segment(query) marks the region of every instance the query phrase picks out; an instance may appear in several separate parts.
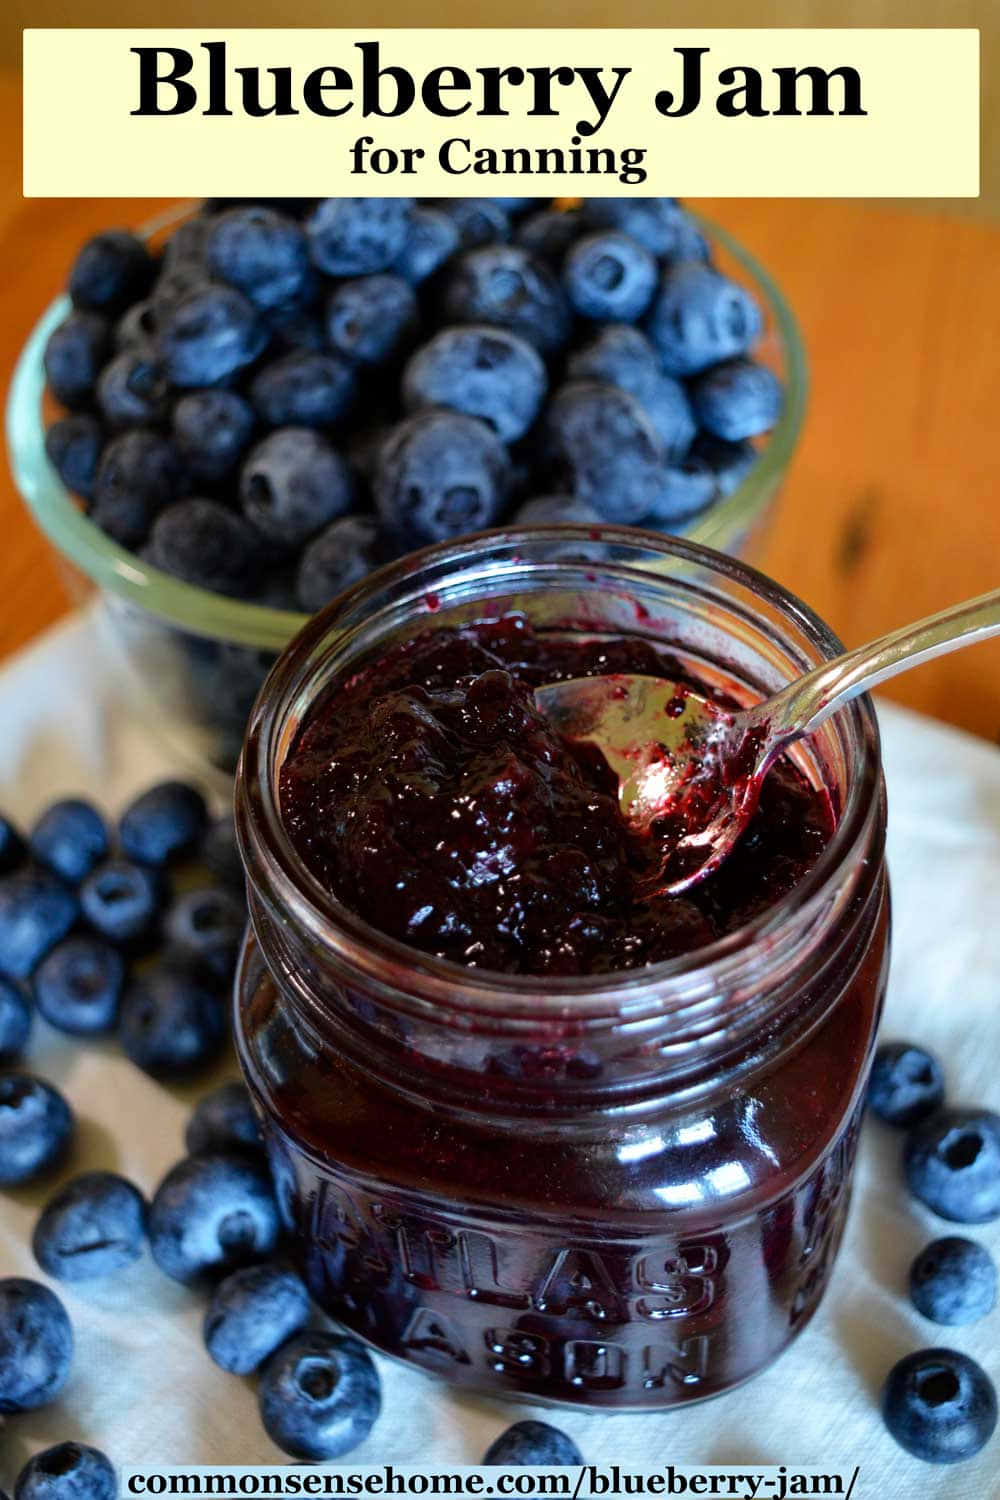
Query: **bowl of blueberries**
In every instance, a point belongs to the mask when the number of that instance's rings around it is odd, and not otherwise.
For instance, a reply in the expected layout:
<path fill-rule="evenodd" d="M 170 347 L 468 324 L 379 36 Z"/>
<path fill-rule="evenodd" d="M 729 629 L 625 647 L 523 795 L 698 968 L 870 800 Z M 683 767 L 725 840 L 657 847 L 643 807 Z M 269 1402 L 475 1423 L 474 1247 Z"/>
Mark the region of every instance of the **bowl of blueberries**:
<path fill-rule="evenodd" d="M 438 541 L 496 526 L 581 522 L 643 525 L 746 556 L 762 533 L 797 440 L 806 400 L 805 358 L 794 316 L 770 277 L 732 237 L 694 217 L 674 199 L 599 198 L 570 203 L 536 199 L 335 198 L 320 200 L 214 200 L 180 206 L 139 233 L 111 229 L 86 242 L 69 270 L 68 289 L 45 310 L 24 348 L 11 387 L 6 418 L 13 473 L 24 500 L 60 555 L 75 593 L 93 597 L 94 626 L 145 715 L 200 764 L 233 769 L 251 704 L 275 657 L 311 614 L 381 563 Z"/>

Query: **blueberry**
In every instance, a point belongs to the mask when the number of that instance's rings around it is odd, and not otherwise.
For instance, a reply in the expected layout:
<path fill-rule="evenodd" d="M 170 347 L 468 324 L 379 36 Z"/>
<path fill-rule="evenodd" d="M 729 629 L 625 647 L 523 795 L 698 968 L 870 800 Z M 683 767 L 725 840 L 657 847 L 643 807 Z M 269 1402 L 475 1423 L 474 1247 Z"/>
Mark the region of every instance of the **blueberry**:
<path fill-rule="evenodd" d="M 698 377 L 693 383 L 691 400 L 695 414 L 703 429 L 720 439 L 736 442 L 762 434 L 774 426 L 780 415 L 783 398 L 782 384 L 770 369 L 750 360 L 736 359 L 716 366 Z"/>
<path fill-rule="evenodd" d="M 172 411 L 172 436 L 184 465 L 196 480 L 212 483 L 222 480 L 233 472 L 249 445 L 255 423 L 254 413 L 249 401 L 233 390 L 205 390 L 187 393 L 178 400 Z"/>
<path fill-rule="evenodd" d="M 210 287 L 203 264 L 192 260 L 183 260 L 164 269 L 158 277 L 149 299 L 150 315 L 154 331 L 158 332 L 164 319 L 181 300 L 190 293 Z"/>
<path fill-rule="evenodd" d="M 711 268 L 696 262 L 680 262 L 664 271 L 646 327 L 668 374 L 682 376 L 697 374 L 709 366 L 745 353 L 761 332 L 762 320 L 759 308 L 748 291 Z"/>
<path fill-rule="evenodd" d="M 410 412 L 440 405 L 486 421 L 505 444 L 514 442 L 528 431 L 542 406 L 548 388 L 545 364 L 532 344 L 503 329 L 476 325 L 442 329 L 415 353 L 404 370 L 402 385 L 403 403 Z"/>
<path fill-rule="evenodd" d="M 571 319 L 564 292 L 549 266 L 531 256 L 523 247 L 515 245 L 491 245 L 462 254 L 449 269 L 443 292 L 443 305 L 447 320 L 455 323 L 494 324 L 507 328 L 536 345 L 544 354 L 553 353 L 562 347 L 569 335 Z"/>
<path fill-rule="evenodd" d="M 247 919 L 246 901 L 220 888 L 211 886 L 189 890 L 178 897 L 168 911 L 165 924 L 167 939 L 180 950 L 188 953 L 221 980 L 228 982 L 232 979 Z"/>
<path fill-rule="evenodd" d="M 487 200 L 499 206 L 510 216 L 516 218 L 526 213 L 547 200 L 534 195 L 525 197 L 494 196 Z"/>
<path fill-rule="evenodd" d="M 992 1381 L 975 1361 L 965 1355 L 946 1348 L 923 1349 L 901 1359 L 889 1373 L 882 1394 L 882 1413 L 888 1431 L 902 1448 L 918 1459 L 933 1463 L 955 1463 L 971 1458 L 983 1448 L 995 1429 L 997 1418 L 997 1397 Z"/>
<path fill-rule="evenodd" d="M 930 1114 L 944 1102 L 945 1082 L 941 1065 L 934 1056 L 918 1046 L 903 1042 L 882 1044 L 875 1053 L 868 1088 L 868 1104 L 872 1111 L 887 1124 L 908 1129 Z"/>
<path fill-rule="evenodd" d="M 43 959 L 34 976 L 34 990 L 38 1012 L 56 1029 L 75 1035 L 97 1035 L 111 1030 L 116 1022 L 125 975 L 125 965 L 120 953 L 102 938 L 81 935 L 65 938 Z"/>
<path fill-rule="evenodd" d="M 253 594 L 259 582 L 264 561 L 261 538 L 245 519 L 219 501 L 200 497 L 188 497 L 167 507 L 155 520 L 144 556 L 153 566 L 188 583 L 225 596 L 244 599 Z"/>
<path fill-rule="evenodd" d="M 203 1332 L 206 1349 L 215 1363 L 225 1371 L 241 1375 L 251 1374 L 288 1339 L 304 1328 L 310 1317 L 310 1299 L 301 1278 L 292 1270 L 278 1264 L 262 1264 L 241 1268 L 225 1278 L 214 1291 L 204 1318 Z"/>
<path fill-rule="evenodd" d="M 696 457 L 708 464 L 715 476 L 719 495 L 726 496 L 732 494 L 744 480 L 757 462 L 758 454 L 751 442 L 729 443 L 705 433 L 699 433 L 695 438 L 690 451 L 692 457 Z"/>
<path fill-rule="evenodd" d="M 659 435 L 668 461 L 681 458 L 686 454 L 696 434 L 696 425 L 687 393 L 681 383 L 663 372 L 658 354 L 644 334 L 629 324 L 613 323 L 600 330 L 593 339 L 571 354 L 567 362 L 567 373 L 572 380 L 587 379 L 607 382 L 628 392 L 637 399 Z"/>
<path fill-rule="evenodd" d="M 680 249 L 690 242 L 691 222 L 675 198 L 602 197 L 583 200 L 581 213 L 585 223 L 591 228 L 615 229 L 631 236 L 656 257 L 676 258 Z"/>
<path fill-rule="evenodd" d="M 109 842 L 107 826 L 101 813 L 90 803 L 80 799 L 65 799 L 51 804 L 34 825 L 29 838 L 31 852 L 38 862 L 73 884 L 79 883 L 108 852 Z"/>
<path fill-rule="evenodd" d="M 437 200 L 436 207 L 450 218 L 457 228 L 461 249 L 472 249 L 509 240 L 512 226 L 510 216 L 500 201 L 492 198 L 461 197 Z"/>
<path fill-rule="evenodd" d="M 257 359 L 267 345 L 267 330 L 255 308 L 242 294 L 227 286 L 199 283 L 185 292 L 159 316 L 156 348 L 170 383 L 177 388 L 207 387 L 221 383 Z"/>
<path fill-rule="evenodd" d="M 52 1277 L 66 1281 L 78 1281 L 110 1276 L 141 1257 L 145 1235 L 146 1204 L 139 1190 L 123 1177 L 107 1171 L 90 1171 L 72 1178 L 46 1204 L 35 1226 L 31 1245 L 40 1268 Z"/>
<path fill-rule="evenodd" d="M 300 558 L 296 576 L 296 596 L 298 607 L 310 613 L 320 610 L 343 590 L 363 577 L 377 565 L 378 528 L 373 518 L 361 514 L 336 520 L 307 545 Z"/>
<path fill-rule="evenodd" d="M 964 1223 L 981 1223 L 1000 1217 L 1000 1116 L 984 1109 L 966 1108 L 940 1108 L 917 1125 L 907 1137 L 904 1148 L 904 1168 L 910 1192 L 943 1218 Z"/>
<path fill-rule="evenodd" d="M 64 1442 L 36 1454 L 24 1465 L 15 1485 L 14 1500 L 117 1500 L 118 1484 L 114 1468 L 105 1454 L 96 1448 L 76 1442 Z"/>
<path fill-rule="evenodd" d="M 165 420 L 169 412 L 169 395 L 163 371 L 150 345 L 134 345 L 116 354 L 103 368 L 97 382 L 97 404 L 104 419 L 111 430 L 125 430 L 132 427 L 154 426 Z"/>
<path fill-rule="evenodd" d="M 664 450 L 646 412 L 632 396 L 617 387 L 597 381 L 573 381 L 559 388 L 549 406 L 546 420 L 550 461 L 567 489 L 594 507 L 607 520 L 630 524 L 648 515 L 661 490 Z"/>
<path fill-rule="evenodd" d="M 72 409 L 85 407 L 91 402 L 99 373 L 109 348 L 110 334 L 107 322 L 95 314 L 75 310 L 49 335 L 44 354 L 44 367 L 49 387 L 57 401 Z"/>
<path fill-rule="evenodd" d="M 73 926 L 80 912 L 76 895 L 56 876 L 44 869 L 28 867 L 0 878 L 0 974 L 15 979 L 27 978 L 40 961 Z"/>
<path fill-rule="evenodd" d="M 101 863 L 80 886 L 80 906 L 84 918 L 93 931 L 110 943 L 131 949 L 141 949 L 158 930 L 162 895 L 162 885 L 158 872 L 132 861 L 116 858 Z M 66 1000 L 60 1006 L 65 1014 Z"/>
<path fill-rule="evenodd" d="M 11 980 L 0 977 L 0 1066 L 7 1066 L 18 1061 L 24 1052 L 31 1032 L 32 1020 L 31 1006 L 23 990 Z"/>
<path fill-rule="evenodd" d="M 250 387 L 250 398 L 257 413 L 268 426 L 328 427 L 342 420 L 352 408 L 357 395 L 356 377 L 350 365 L 337 354 L 298 348 L 269 363 L 257 373 Z"/>
<path fill-rule="evenodd" d="M 313 262 L 319 270 L 330 276 L 351 277 L 381 271 L 390 267 L 404 249 L 408 232 L 412 200 L 405 198 L 344 198 L 321 199 L 306 220 L 305 227 Z"/>
<path fill-rule="evenodd" d="M 112 342 L 115 350 L 120 352 L 132 348 L 148 348 L 155 334 L 156 322 L 154 306 L 151 298 L 136 303 L 125 312 L 114 326 Z"/>
<path fill-rule="evenodd" d="M 58 420 L 47 429 L 45 436 L 45 449 L 47 457 L 66 488 L 86 501 L 92 499 L 103 438 L 102 428 L 95 418 L 79 412 Z"/>
<path fill-rule="evenodd" d="M 553 495 L 529 499 L 522 503 L 513 514 L 512 525 L 541 525 L 572 524 L 594 526 L 602 525 L 602 518 L 596 509 L 587 502 L 574 495 Z"/>
<path fill-rule="evenodd" d="M 424 206 L 417 206 L 412 210 L 408 234 L 403 249 L 393 264 L 393 271 L 413 285 L 418 285 L 439 270 L 458 249 L 460 244 L 459 229 L 453 218 L 440 210 Z"/>
<path fill-rule="evenodd" d="M 168 1172 L 154 1195 L 149 1214 L 148 1229 L 151 1252 L 160 1269 L 174 1280 L 190 1283 L 212 1275 L 224 1275 L 242 1265 L 263 1259 L 273 1254 L 281 1229 L 267 1166 L 249 1154 L 217 1152 L 183 1159 Z"/>
<path fill-rule="evenodd" d="M 138 1067 L 155 1079 L 170 1080 L 192 1078 L 205 1070 L 220 1054 L 226 1032 L 226 1009 L 213 979 L 194 967 L 186 957 L 168 951 L 126 987 L 120 1010 L 119 1038 L 125 1054 Z"/>
<path fill-rule="evenodd" d="M 93 520 L 109 535 L 123 546 L 134 549 L 144 542 L 157 515 L 184 491 L 186 478 L 179 453 L 171 441 L 154 431 L 140 428 L 128 431 L 112 439 L 104 449 L 98 467 L 94 488 Z"/>
<path fill-rule="evenodd" d="M 643 519 L 643 524 L 657 530 L 670 529 L 698 514 L 716 499 L 718 494 L 717 480 L 711 468 L 700 458 L 691 455 L 665 467 L 661 472 L 659 483 L 649 511 Z"/>
<path fill-rule="evenodd" d="M 484 1465 L 511 1466 L 580 1466 L 585 1461 L 573 1440 L 559 1429 L 541 1421 L 525 1420 L 511 1425 L 490 1445 L 482 1461 Z"/>
<path fill-rule="evenodd" d="M 52 1291 L 35 1281 L 19 1277 L 0 1280 L 0 1412 L 9 1413 L 36 1409 L 53 1400 L 65 1384 L 72 1364 L 74 1342 L 71 1324 L 61 1301 Z"/>
<path fill-rule="evenodd" d="M 72 1111 L 60 1092 L 44 1080 L 27 1074 L 8 1073 L 0 1076 L 0 1185 L 18 1185 L 33 1180 L 60 1162 L 68 1150 L 74 1127 Z"/>
<path fill-rule="evenodd" d="M 516 227 L 514 239 L 535 257 L 546 261 L 555 266 L 561 265 L 568 250 L 582 232 L 582 224 L 579 210 L 560 210 L 552 208 L 543 208 L 525 217 Z"/>
<path fill-rule="evenodd" d="M 911 1266 L 909 1281 L 910 1294 L 915 1307 L 926 1317 L 940 1324 L 963 1325 L 977 1321 L 993 1310 L 997 1295 L 997 1268 L 985 1247 L 964 1238 L 952 1236 L 936 1240 L 922 1250 Z"/>
<path fill-rule="evenodd" d="M 612 230 L 587 235 L 575 242 L 567 254 L 563 269 L 563 282 L 572 305 L 581 316 L 600 321 L 634 322 L 649 306 L 657 280 L 657 264 L 650 252 L 629 236 Z"/>
<path fill-rule="evenodd" d="M 336 1333 L 317 1330 L 298 1334 L 284 1344 L 262 1368 L 258 1390 L 260 1414 L 267 1433 L 280 1449 L 296 1458 L 330 1460 L 350 1452 L 366 1438 L 379 1414 L 381 1403 L 379 1375 L 367 1350 L 355 1339 Z"/>
<path fill-rule="evenodd" d="M 155 265 L 147 248 L 136 236 L 125 231 L 111 230 L 99 234 L 88 241 L 78 253 L 69 275 L 69 293 L 76 307 L 113 316 L 146 295 L 155 274 Z"/>
<path fill-rule="evenodd" d="M 19 831 L 12 821 L 0 813 L 0 876 L 6 875 L 23 864 L 27 854 L 27 846 Z"/>
<path fill-rule="evenodd" d="M 347 463 L 323 436 L 307 428 L 294 426 L 276 429 L 255 446 L 246 459 L 240 475 L 240 500 L 245 515 L 268 541 L 290 550 L 295 550 L 352 507 L 354 500 L 354 484 Z"/>
<path fill-rule="evenodd" d="M 245 891 L 245 878 L 236 835 L 234 819 L 231 813 L 226 813 L 211 822 L 206 830 L 199 849 L 200 858 L 215 877 L 225 885 L 243 895 Z"/>
<path fill-rule="evenodd" d="M 142 863 L 157 866 L 189 853 L 196 849 L 208 825 L 208 812 L 204 797 L 196 787 L 186 782 L 172 780 L 154 784 L 131 802 L 121 816 L 118 830 L 125 855 Z"/>
<path fill-rule="evenodd" d="M 259 1125 L 253 1109 L 248 1089 L 241 1082 L 231 1081 L 211 1091 L 200 1100 L 188 1122 L 185 1133 L 185 1143 L 189 1154 L 194 1155 L 208 1151 L 231 1150 L 259 1150 L 263 1144 Z"/>
<path fill-rule="evenodd" d="M 349 359 L 363 365 L 380 365 L 394 358 L 412 339 L 418 324 L 418 307 L 415 295 L 409 283 L 399 275 L 379 274 L 343 282 L 330 294 L 326 311 L 326 331 L 331 346 Z"/>
<path fill-rule="evenodd" d="M 465 414 L 446 411 L 428 411 L 411 417 L 397 425 L 380 450 L 374 480 L 374 494 L 378 514 L 389 532 L 405 547 L 419 546 L 488 526 L 501 513 L 509 483 L 509 460 L 502 444 L 487 424 Z"/>
<path fill-rule="evenodd" d="M 309 248 L 301 226 L 294 220 L 269 208 L 254 206 L 232 209 L 213 218 L 204 246 L 205 261 L 212 277 L 228 283 L 261 309 L 273 308 L 294 300 L 300 295 L 310 276 Z"/>

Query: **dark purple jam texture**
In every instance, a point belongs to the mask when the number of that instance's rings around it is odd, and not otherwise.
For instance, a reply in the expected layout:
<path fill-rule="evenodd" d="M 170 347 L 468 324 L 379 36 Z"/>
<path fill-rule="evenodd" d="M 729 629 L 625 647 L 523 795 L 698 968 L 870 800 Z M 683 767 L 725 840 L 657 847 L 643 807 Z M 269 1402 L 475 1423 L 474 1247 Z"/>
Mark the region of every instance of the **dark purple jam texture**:
<path fill-rule="evenodd" d="M 634 673 L 684 679 L 678 663 L 641 638 L 602 639 L 537 633 L 521 616 L 461 628 L 434 628 L 388 651 L 349 679 L 333 682 L 311 710 L 281 771 L 281 809 L 287 832 L 305 864 L 331 893 L 375 928 L 424 952 L 465 965 L 525 975 L 604 973 L 632 969 L 696 950 L 744 924 L 782 898 L 814 864 L 833 831 L 831 807 L 787 758 L 771 769 L 747 834 L 721 868 L 684 896 L 641 899 L 637 885 L 650 860 L 649 840 L 631 833 L 619 811 L 616 780 L 599 753 L 563 740 L 533 706 L 533 688 L 546 682 L 588 675 Z"/>

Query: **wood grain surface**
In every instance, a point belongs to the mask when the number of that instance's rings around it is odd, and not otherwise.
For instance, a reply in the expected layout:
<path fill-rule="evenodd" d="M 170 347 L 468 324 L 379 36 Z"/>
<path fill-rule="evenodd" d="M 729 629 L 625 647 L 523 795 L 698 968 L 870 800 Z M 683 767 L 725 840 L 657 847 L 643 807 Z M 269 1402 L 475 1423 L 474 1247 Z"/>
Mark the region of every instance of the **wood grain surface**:
<path fill-rule="evenodd" d="M 764 568 L 810 603 L 851 645 L 961 598 L 1000 586 L 1000 351 L 1000 226 L 951 214 L 844 201 L 728 200 L 696 204 L 739 236 L 775 275 L 799 316 L 811 364 L 812 385 L 805 429 L 763 558 Z M 158 201 L 24 201 L 19 194 L 18 88 L 13 77 L 0 75 L 0 375 L 5 391 L 14 361 L 32 322 L 61 283 L 78 243 L 101 226 L 138 223 L 162 206 Z M 0 657 L 15 650 L 67 609 L 68 601 L 48 545 L 32 526 L 6 470 L 0 482 Z M 1000 643 L 994 642 L 922 667 L 884 690 L 897 700 L 992 739 L 1000 738 Z"/>

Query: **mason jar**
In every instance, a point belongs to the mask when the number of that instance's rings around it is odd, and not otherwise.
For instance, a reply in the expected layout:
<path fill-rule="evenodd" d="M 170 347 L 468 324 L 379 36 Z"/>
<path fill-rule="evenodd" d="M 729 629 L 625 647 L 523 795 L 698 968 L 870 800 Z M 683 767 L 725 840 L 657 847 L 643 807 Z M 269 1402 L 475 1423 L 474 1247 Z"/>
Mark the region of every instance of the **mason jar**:
<path fill-rule="evenodd" d="M 419 952 L 375 930 L 322 888 L 297 855 L 282 825 L 278 773 L 313 702 L 333 682 L 419 631 L 521 614 L 541 633 L 642 637 L 665 646 L 697 680 L 741 703 L 757 700 L 842 648 L 827 627 L 793 596 L 742 563 L 692 544 L 628 529 L 565 527 L 492 533 L 425 551 L 365 579 L 310 623 L 279 659 L 252 713 L 237 783 L 237 820 L 252 913 L 237 986 L 237 1050 L 264 1129 L 281 1206 L 314 1298 L 339 1321 L 378 1349 L 442 1378 L 492 1395 L 609 1408 L 667 1408 L 724 1391 L 766 1367 L 805 1327 L 827 1286 L 845 1223 L 863 1099 L 888 968 L 888 895 L 884 856 L 885 804 L 875 715 L 867 698 L 848 705 L 791 752 L 801 770 L 829 795 L 836 826 L 818 861 L 789 893 L 711 945 L 661 964 L 614 974 L 537 978 L 472 969 Z"/>

